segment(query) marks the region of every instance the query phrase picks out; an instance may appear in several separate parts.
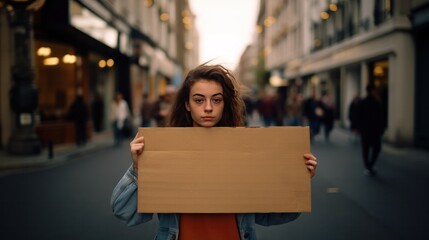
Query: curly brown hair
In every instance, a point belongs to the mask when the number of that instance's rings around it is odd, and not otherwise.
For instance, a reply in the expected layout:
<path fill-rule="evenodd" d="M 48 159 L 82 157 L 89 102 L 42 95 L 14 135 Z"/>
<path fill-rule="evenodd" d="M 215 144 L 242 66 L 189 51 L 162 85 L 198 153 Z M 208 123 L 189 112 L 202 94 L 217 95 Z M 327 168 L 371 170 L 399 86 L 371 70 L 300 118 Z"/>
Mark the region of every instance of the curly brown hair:
<path fill-rule="evenodd" d="M 206 80 L 214 81 L 220 83 L 223 89 L 223 94 L 225 102 L 222 118 L 216 126 L 234 127 L 239 126 L 244 126 L 244 123 L 245 105 L 240 93 L 240 84 L 234 76 L 231 71 L 220 65 L 211 65 L 203 64 L 198 66 L 189 72 L 177 93 L 172 109 L 168 125 L 171 127 L 193 127 L 193 121 L 190 113 L 186 109 L 186 104 L 189 100 L 190 89 L 197 81 Z"/>

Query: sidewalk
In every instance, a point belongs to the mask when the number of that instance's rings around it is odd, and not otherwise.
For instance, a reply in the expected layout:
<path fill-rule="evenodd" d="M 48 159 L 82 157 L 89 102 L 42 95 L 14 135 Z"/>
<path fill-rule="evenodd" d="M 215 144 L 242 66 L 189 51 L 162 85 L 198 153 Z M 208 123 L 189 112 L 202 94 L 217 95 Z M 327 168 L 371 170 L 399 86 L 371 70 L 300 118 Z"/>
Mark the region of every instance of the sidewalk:
<path fill-rule="evenodd" d="M 11 173 L 25 169 L 32 169 L 57 165 L 65 162 L 68 160 L 73 159 L 86 154 L 104 149 L 113 146 L 113 137 L 111 131 L 107 131 L 99 133 L 93 133 L 92 137 L 85 146 L 78 147 L 74 144 L 53 145 L 52 157 L 50 158 L 48 149 L 46 148 L 42 149 L 41 155 L 29 156 L 10 155 L 4 149 L 0 150 L 0 175 Z"/>
<path fill-rule="evenodd" d="M 70 159 L 78 157 L 83 154 L 113 146 L 113 137 L 111 131 L 107 131 L 100 133 L 94 133 L 92 138 L 84 147 L 78 147 L 74 144 L 69 144 L 53 146 L 53 157 L 49 159 L 49 153 L 47 148 L 43 148 L 41 155 L 31 156 L 25 156 L 9 155 L 4 149 L 0 150 L 0 173 L 6 170 L 25 168 L 40 167 L 58 164 Z M 429 157 L 429 152 L 421 149 L 411 148 L 398 148 L 385 143 L 383 145 L 383 152 L 388 154 L 399 155 L 413 158 L 418 161 L 420 161 Z M 332 141 L 339 145 L 355 145 L 356 149 L 360 147 L 360 139 L 355 137 L 345 129 L 335 128 L 332 135 L 333 135 L 334 140 Z M 325 144 L 322 133 L 313 144 Z M 253 120 L 250 125 L 253 126 L 261 126 L 260 122 L 256 120 Z M 425 165 L 429 163 L 429 158 L 428 161 L 421 162 Z"/>

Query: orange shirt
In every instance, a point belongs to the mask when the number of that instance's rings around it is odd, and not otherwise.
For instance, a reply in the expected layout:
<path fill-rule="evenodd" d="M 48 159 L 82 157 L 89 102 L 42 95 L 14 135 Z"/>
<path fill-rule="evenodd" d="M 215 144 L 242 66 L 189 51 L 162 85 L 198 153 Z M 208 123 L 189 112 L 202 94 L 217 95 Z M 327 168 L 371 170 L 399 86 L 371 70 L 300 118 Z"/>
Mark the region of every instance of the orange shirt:
<path fill-rule="evenodd" d="M 179 236 L 179 240 L 198 240 L 202 239 L 207 240 L 239 240 L 240 238 L 235 216 L 235 214 L 180 214 Z"/>

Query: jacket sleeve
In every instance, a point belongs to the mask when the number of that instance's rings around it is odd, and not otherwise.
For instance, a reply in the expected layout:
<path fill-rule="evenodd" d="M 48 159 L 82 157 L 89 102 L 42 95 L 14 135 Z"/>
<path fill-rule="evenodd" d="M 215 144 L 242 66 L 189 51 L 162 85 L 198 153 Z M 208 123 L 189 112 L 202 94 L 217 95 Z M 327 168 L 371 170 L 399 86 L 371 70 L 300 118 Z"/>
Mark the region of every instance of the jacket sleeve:
<path fill-rule="evenodd" d="M 129 226 L 134 226 L 151 220 L 153 215 L 152 213 L 137 213 L 137 175 L 131 165 L 127 171 L 118 183 L 114 189 L 111 198 L 111 204 L 112 210 L 115 216 L 126 223 Z"/>
<path fill-rule="evenodd" d="M 255 223 L 264 226 L 278 225 L 293 221 L 299 217 L 301 213 L 256 213 L 255 216 Z"/>

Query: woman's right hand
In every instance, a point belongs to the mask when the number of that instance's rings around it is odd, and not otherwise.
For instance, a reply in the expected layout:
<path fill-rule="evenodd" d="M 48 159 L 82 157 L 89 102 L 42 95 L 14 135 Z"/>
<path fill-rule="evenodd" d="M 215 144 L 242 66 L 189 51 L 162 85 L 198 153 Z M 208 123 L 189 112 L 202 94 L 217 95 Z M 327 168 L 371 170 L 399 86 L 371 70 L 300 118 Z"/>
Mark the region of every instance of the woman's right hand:
<path fill-rule="evenodd" d="M 144 137 L 142 136 L 137 136 L 131 141 L 130 146 L 130 150 L 132 157 L 133 164 L 133 168 L 136 172 L 138 169 L 138 157 L 142 154 L 144 146 Z"/>

